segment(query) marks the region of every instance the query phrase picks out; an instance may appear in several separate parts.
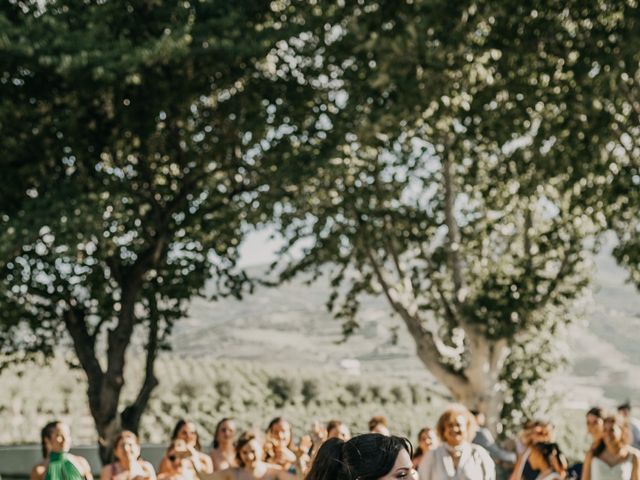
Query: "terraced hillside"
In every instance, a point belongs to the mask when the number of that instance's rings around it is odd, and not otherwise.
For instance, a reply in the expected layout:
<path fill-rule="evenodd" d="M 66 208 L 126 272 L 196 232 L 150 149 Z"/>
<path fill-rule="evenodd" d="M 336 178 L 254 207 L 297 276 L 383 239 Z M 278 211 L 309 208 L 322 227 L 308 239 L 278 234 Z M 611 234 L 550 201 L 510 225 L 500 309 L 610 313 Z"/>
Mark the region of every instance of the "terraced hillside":
<path fill-rule="evenodd" d="M 243 426 L 263 426 L 275 414 L 283 414 L 292 419 L 299 435 L 312 419 L 327 420 L 336 416 L 349 422 L 356 432 L 363 429 L 369 415 L 384 412 L 390 416 L 397 431 L 413 436 L 421 425 L 431 423 L 446 401 L 446 393 L 429 375 L 415 357 L 415 346 L 400 322 L 381 299 L 371 298 L 363 302 L 361 331 L 341 344 L 341 324 L 330 317 L 324 306 L 329 290 L 322 281 L 309 287 L 299 280 L 276 289 L 261 288 L 241 302 L 229 298 L 215 303 L 195 299 L 186 318 L 177 325 L 172 338 L 173 353 L 163 353 L 158 364 L 160 382 L 141 425 L 143 440 L 164 443 L 175 419 L 186 414 L 197 419 L 209 433 L 220 417 L 233 414 Z M 590 313 L 571 329 L 565 340 L 573 361 L 570 369 L 551 382 L 559 410 L 551 413 L 578 451 L 586 441 L 582 424 L 583 411 L 590 404 L 612 405 L 622 399 L 640 400 L 640 349 L 640 294 L 624 282 L 626 273 L 617 267 L 609 255 L 598 256 Z M 81 370 L 69 370 L 61 355 L 50 367 L 18 366 L 0 374 L 0 424 L 9 426 L 0 430 L 0 444 L 36 442 L 38 427 L 53 417 L 63 417 L 72 423 L 77 442 L 93 443 L 95 435 L 84 398 L 85 382 Z M 134 396 L 133 388 L 140 381 L 141 353 L 139 346 L 131 349 L 125 397 Z"/>

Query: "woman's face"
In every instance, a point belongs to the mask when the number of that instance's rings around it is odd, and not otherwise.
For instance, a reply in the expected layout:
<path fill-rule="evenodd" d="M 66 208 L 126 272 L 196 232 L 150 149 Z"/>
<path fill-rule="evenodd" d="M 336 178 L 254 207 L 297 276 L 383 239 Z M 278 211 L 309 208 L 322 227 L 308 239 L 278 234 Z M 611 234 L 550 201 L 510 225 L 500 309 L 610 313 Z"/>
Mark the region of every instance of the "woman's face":
<path fill-rule="evenodd" d="M 60 453 L 69 451 L 71 444 L 71 437 L 70 430 L 69 426 L 63 423 L 58 423 L 55 429 L 50 436 L 46 440 L 47 447 L 49 452 L 53 452 Z"/>
<path fill-rule="evenodd" d="M 281 420 L 281 421 L 273 425 L 270 432 L 272 440 L 276 441 L 277 444 L 281 447 L 286 447 L 289 445 L 291 438 L 291 428 L 289 423 L 285 420 Z"/>
<path fill-rule="evenodd" d="M 262 457 L 262 449 L 260 443 L 256 439 L 252 439 L 241 448 L 238 453 L 239 458 L 242 464 L 248 467 L 253 467 Z"/>
<path fill-rule="evenodd" d="M 592 414 L 588 414 L 586 417 L 586 422 L 587 430 L 590 436 L 595 440 L 600 439 L 603 433 L 603 422 L 602 418 Z"/>
<path fill-rule="evenodd" d="M 129 459 L 137 459 L 140 455 L 140 447 L 135 437 L 130 435 L 126 435 L 119 441 L 114 451 L 116 457 L 121 463 Z"/>
<path fill-rule="evenodd" d="M 217 438 L 218 442 L 223 443 L 233 442 L 237 431 L 236 427 L 235 422 L 228 420 L 223 422 L 220 427 L 218 431 Z"/>
<path fill-rule="evenodd" d="M 623 435 L 623 431 L 622 427 L 613 421 L 607 421 L 603 423 L 603 437 L 605 441 L 612 444 L 616 444 L 621 443 Z"/>
<path fill-rule="evenodd" d="M 436 443 L 436 436 L 434 430 L 430 429 L 422 432 L 419 437 L 419 445 L 423 452 L 429 451 L 432 446 Z"/>
<path fill-rule="evenodd" d="M 195 425 L 191 422 L 186 422 L 181 428 L 178 432 L 176 439 L 184 440 L 187 446 L 191 447 L 195 446 L 197 439 L 197 431 Z"/>
<path fill-rule="evenodd" d="M 399 453 L 393 466 L 389 473 L 379 479 L 380 480 L 402 479 L 413 480 L 417 480 L 418 476 L 416 471 L 412 465 L 411 459 L 407 450 L 402 449 Z"/>
<path fill-rule="evenodd" d="M 457 446 L 465 442 L 467 431 L 467 423 L 464 415 L 459 415 L 454 417 L 453 417 L 446 421 L 444 427 L 444 439 L 450 446 Z"/>
<path fill-rule="evenodd" d="M 335 427 L 328 432 L 327 438 L 338 438 L 344 441 L 348 441 L 351 437 L 349 429 L 345 424 L 340 424 Z"/>

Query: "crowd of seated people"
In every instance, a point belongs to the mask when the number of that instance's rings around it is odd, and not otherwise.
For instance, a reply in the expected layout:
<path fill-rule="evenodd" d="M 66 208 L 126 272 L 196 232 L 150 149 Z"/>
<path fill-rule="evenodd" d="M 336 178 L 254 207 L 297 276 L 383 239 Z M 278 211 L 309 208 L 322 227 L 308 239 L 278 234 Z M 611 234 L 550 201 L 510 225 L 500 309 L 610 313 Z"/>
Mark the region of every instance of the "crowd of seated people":
<path fill-rule="evenodd" d="M 234 418 L 224 418 L 216 424 L 211 452 L 203 451 L 196 422 L 181 418 L 175 426 L 165 454 L 156 469 L 141 457 L 140 443 L 136 434 L 125 430 L 116 437 L 112 446 L 113 461 L 102 468 L 99 480 L 358 480 L 402 478 L 413 480 L 495 480 L 558 480 L 573 479 L 594 480 L 640 480 L 640 453 L 634 427 L 640 432 L 627 404 L 621 405 L 616 414 L 605 413 L 597 406 L 586 412 L 586 428 L 591 440 L 582 462 L 570 466 L 554 436 L 553 424 L 542 420 L 527 420 L 509 449 L 499 445 L 484 424 L 483 415 L 455 403 L 442 412 L 435 426 L 425 426 L 419 430 L 415 449 L 408 439 L 392 435 L 392 428 L 385 416 L 373 416 L 368 424 L 369 433 L 352 436 L 349 427 L 340 420 L 330 420 L 325 426 L 315 421 L 308 435 L 302 435 L 296 443 L 291 423 L 282 417 L 274 418 L 263 432 L 252 430 L 239 433 Z M 93 480 L 87 459 L 70 454 L 71 433 L 67 424 L 57 421 L 46 424 L 41 433 L 43 459 L 32 469 L 31 480 Z"/>

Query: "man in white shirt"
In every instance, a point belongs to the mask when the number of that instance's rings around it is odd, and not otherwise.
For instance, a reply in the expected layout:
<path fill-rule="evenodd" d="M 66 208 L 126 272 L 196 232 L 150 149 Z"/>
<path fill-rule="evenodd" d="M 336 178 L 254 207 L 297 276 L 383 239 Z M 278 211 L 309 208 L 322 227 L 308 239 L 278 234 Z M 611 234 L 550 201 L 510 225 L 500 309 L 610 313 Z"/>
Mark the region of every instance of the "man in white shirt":
<path fill-rule="evenodd" d="M 617 407 L 618 413 L 625 418 L 628 423 L 630 431 L 632 435 L 632 447 L 640 449 L 640 422 L 638 419 L 631 417 L 631 405 L 629 400 Z"/>

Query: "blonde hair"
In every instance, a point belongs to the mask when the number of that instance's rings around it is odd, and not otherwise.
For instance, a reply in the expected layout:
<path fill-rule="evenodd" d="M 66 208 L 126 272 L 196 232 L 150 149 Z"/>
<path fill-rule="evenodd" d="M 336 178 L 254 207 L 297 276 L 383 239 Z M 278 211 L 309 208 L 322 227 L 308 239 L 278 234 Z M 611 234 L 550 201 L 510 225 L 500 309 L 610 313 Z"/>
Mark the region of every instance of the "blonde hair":
<path fill-rule="evenodd" d="M 466 436 L 465 440 L 470 442 L 473 438 L 477 430 L 477 424 L 474 417 L 467 408 L 460 404 L 452 404 L 442 413 L 436 425 L 436 431 L 440 440 L 445 442 L 444 434 L 446 429 L 446 424 L 453 420 L 455 417 L 464 416 L 466 423 Z"/>

